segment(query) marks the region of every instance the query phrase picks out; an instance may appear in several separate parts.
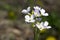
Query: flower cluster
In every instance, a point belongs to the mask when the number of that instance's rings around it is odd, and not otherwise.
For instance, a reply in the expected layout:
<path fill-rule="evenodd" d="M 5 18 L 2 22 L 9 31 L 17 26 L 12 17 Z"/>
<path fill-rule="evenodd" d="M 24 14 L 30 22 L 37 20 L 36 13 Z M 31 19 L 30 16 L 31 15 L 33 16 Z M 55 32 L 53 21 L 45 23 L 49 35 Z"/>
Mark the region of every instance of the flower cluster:
<path fill-rule="evenodd" d="M 31 8 L 29 6 L 27 9 L 23 9 L 22 12 L 22 13 L 26 14 L 25 17 L 25 22 L 32 23 L 34 23 L 35 27 L 36 27 L 41 30 L 46 29 L 48 29 L 52 27 L 47 25 L 49 24 L 48 21 L 42 22 L 40 21 L 42 20 L 41 16 L 48 16 L 48 13 L 45 12 L 45 10 L 38 6 L 34 6 L 32 11 L 31 13 Z"/>

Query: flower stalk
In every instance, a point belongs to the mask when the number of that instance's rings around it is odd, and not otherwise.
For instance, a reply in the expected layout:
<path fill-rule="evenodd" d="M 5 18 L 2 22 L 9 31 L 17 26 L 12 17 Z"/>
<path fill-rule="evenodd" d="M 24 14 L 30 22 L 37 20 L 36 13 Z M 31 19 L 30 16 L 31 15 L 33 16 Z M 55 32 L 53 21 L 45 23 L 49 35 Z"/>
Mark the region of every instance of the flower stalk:
<path fill-rule="evenodd" d="M 38 35 L 37 30 L 38 32 L 37 28 L 33 28 L 35 29 L 34 32 L 34 40 L 38 40 Z"/>

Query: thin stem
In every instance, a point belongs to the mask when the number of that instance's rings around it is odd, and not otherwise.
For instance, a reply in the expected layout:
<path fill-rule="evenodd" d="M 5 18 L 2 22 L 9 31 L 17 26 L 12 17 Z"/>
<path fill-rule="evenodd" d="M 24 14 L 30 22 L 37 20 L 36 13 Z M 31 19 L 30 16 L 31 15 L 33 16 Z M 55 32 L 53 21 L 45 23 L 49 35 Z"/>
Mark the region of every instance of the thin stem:
<path fill-rule="evenodd" d="M 38 40 L 39 39 L 39 35 L 38 30 L 35 26 L 34 31 L 34 40 Z"/>

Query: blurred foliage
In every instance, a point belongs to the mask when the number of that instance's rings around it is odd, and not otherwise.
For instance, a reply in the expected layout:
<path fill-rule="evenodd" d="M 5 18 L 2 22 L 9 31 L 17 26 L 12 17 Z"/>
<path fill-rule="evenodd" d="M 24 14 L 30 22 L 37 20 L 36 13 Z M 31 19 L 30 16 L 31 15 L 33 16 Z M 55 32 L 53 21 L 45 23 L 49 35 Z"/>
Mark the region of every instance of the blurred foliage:
<path fill-rule="evenodd" d="M 11 11 L 8 13 L 8 18 L 11 19 L 16 19 L 16 15 L 15 12 Z"/>
<path fill-rule="evenodd" d="M 35 3 L 37 4 L 35 5 L 38 5 L 42 7 L 44 6 L 41 0 L 37 0 Z"/>
<path fill-rule="evenodd" d="M 4 9 L 9 10 L 12 8 L 10 5 L 6 4 L 7 5 L 3 5 Z"/>
<path fill-rule="evenodd" d="M 33 7 L 35 2 L 33 1 L 35 0 L 27 0 L 27 4 L 32 7 Z"/>
<path fill-rule="evenodd" d="M 54 24 L 56 28 L 58 28 L 59 31 L 60 29 L 60 20 L 59 15 L 57 11 L 52 11 L 51 14 L 51 18 L 52 22 L 51 20 L 53 26 Z"/>
<path fill-rule="evenodd" d="M 55 40 L 57 39 L 53 36 L 49 36 L 45 39 L 48 40 Z"/>

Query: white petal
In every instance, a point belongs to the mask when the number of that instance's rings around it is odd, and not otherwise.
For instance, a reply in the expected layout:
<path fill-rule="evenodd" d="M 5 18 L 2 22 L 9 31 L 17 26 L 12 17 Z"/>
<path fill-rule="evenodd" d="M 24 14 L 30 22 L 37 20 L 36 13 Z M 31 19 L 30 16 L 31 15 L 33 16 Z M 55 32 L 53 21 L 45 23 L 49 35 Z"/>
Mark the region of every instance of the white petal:
<path fill-rule="evenodd" d="M 43 25 L 44 23 L 45 22 L 41 22 L 40 25 Z"/>
<path fill-rule="evenodd" d="M 42 23 L 38 23 L 36 24 L 37 28 L 41 29 L 42 27 Z"/>
<path fill-rule="evenodd" d="M 42 15 L 43 14 L 45 13 L 45 10 L 43 9 L 40 10 Z"/>
<path fill-rule="evenodd" d="M 25 19 L 29 19 L 30 18 L 28 14 L 27 16 L 26 14 Z"/>
<path fill-rule="evenodd" d="M 29 22 L 30 21 L 25 19 L 25 22 Z"/>
<path fill-rule="evenodd" d="M 40 29 L 40 24 L 38 23 L 37 22 L 36 27 Z"/>
<path fill-rule="evenodd" d="M 35 9 L 35 5 L 33 8 Z"/>
<path fill-rule="evenodd" d="M 48 29 L 52 27 L 50 26 L 45 27 Z"/>
<path fill-rule="evenodd" d="M 44 26 L 48 26 L 49 23 L 46 21 L 44 22 Z"/>
<path fill-rule="evenodd" d="M 30 11 L 30 7 L 28 7 L 27 9 L 28 13 Z"/>
<path fill-rule="evenodd" d="M 48 13 L 44 13 L 43 16 L 48 16 Z"/>
<path fill-rule="evenodd" d="M 40 10 L 41 8 L 38 6 L 34 6 L 35 11 L 36 10 Z"/>
<path fill-rule="evenodd" d="M 22 9 L 22 13 L 27 14 L 28 12 L 28 11 L 24 9 L 23 11 Z"/>
<path fill-rule="evenodd" d="M 40 30 L 42 30 L 46 28 L 44 26 L 40 24 Z"/>

